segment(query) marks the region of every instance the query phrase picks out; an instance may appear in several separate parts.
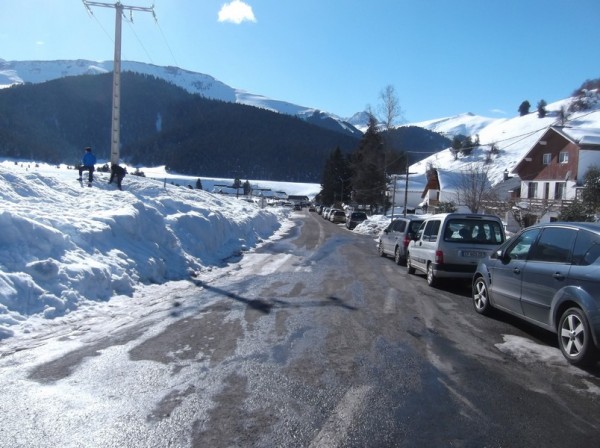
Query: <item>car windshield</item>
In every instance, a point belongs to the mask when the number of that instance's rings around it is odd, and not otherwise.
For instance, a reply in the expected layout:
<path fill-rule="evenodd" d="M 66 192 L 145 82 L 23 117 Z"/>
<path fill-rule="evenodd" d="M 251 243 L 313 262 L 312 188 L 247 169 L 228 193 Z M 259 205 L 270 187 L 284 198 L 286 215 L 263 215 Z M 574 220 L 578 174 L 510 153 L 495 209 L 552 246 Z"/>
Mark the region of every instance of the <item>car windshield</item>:
<path fill-rule="evenodd" d="M 491 220 L 453 219 L 448 221 L 444 234 L 444 240 L 450 242 L 464 242 L 480 244 L 489 244 L 496 245 L 501 244 L 504 240 L 501 226 L 497 221 Z"/>

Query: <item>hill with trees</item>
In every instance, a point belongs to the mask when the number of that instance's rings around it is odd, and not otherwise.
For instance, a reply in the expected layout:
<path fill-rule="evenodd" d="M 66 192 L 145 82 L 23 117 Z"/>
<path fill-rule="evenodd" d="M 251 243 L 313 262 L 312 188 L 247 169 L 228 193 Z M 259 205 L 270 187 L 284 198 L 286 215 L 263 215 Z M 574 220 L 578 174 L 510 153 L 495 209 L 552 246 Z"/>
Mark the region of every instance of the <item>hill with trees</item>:
<path fill-rule="evenodd" d="M 339 131 L 339 125 L 332 124 L 328 130 L 325 115 L 317 114 L 307 120 L 251 106 L 204 98 L 151 75 L 123 72 L 121 79 L 121 157 L 125 163 L 136 166 L 164 166 L 182 174 L 231 178 L 310 182 L 321 182 L 324 167 L 332 151 L 338 149 L 347 156 L 358 147 L 361 137 Z M 0 156 L 54 163 L 78 164 L 84 146 L 91 146 L 101 161 L 110 159 L 110 131 L 112 107 L 112 73 L 96 75 L 83 75 L 60 78 L 43 83 L 19 85 L 0 90 Z M 417 128 L 393 130 L 390 135 L 395 151 L 410 151 L 423 148 L 429 154 L 447 147 L 450 141 L 433 132 Z"/>

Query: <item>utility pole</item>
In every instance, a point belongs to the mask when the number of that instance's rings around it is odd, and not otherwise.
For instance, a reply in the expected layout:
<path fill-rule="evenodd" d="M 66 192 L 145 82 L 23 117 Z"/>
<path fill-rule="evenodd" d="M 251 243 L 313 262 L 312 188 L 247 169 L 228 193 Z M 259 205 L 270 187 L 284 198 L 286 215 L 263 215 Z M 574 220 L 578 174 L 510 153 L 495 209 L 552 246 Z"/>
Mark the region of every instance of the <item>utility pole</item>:
<path fill-rule="evenodd" d="M 397 175 L 393 175 L 393 180 L 394 184 L 393 187 L 392 206 L 391 221 L 395 220 L 394 219 L 395 209 L 395 203 L 396 189 L 397 179 Z"/>
<path fill-rule="evenodd" d="M 118 165 L 120 156 L 120 108 L 121 60 L 121 35 L 123 10 L 129 10 L 130 14 L 134 11 L 152 12 L 153 16 L 156 18 L 154 11 L 154 6 L 150 7 L 141 7 L 124 5 L 119 1 L 113 4 L 86 0 L 82 0 L 84 5 L 93 16 L 90 6 L 107 7 L 114 8 L 116 13 L 115 26 L 115 39 L 113 80 L 112 107 L 111 142 L 111 164 Z"/>

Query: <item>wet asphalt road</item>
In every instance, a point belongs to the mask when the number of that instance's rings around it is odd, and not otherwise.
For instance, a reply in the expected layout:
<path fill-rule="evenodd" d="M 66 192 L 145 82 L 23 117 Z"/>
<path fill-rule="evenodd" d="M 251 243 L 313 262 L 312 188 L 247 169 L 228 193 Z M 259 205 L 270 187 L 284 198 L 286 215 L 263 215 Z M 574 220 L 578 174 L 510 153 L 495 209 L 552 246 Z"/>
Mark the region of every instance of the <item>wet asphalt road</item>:
<path fill-rule="evenodd" d="M 296 224 L 285 238 L 268 243 L 249 257 L 255 264 L 210 281 L 199 280 L 175 305 L 168 325 L 153 333 L 147 325 L 129 327 L 56 360 L 40 364 L 29 372 L 28 380 L 43 384 L 66 380 L 77 382 L 80 367 L 90 356 L 101 357 L 106 348 L 123 347 L 132 365 L 158 365 L 167 370 L 178 386 L 166 391 L 150 411 L 129 412 L 118 422 L 108 418 L 103 427 L 101 413 L 90 432 L 83 421 L 64 421 L 62 430 L 71 434 L 62 446 L 334 447 L 600 447 L 600 365 L 586 372 L 570 366 L 561 357 L 553 336 L 503 315 L 488 319 L 473 311 L 467 284 L 451 283 L 438 290 L 429 287 L 422 276 L 410 276 L 390 259 L 378 257 L 373 237 L 355 234 L 310 212 L 294 213 Z M 531 344 L 531 356 L 516 355 L 500 348 L 508 335 Z M 50 447 L 56 439 L 33 434 L 27 441 Z M 151 378 L 139 373 L 135 380 L 142 389 L 154 387 Z M 129 370 L 118 371 L 119 381 L 128 382 Z"/>

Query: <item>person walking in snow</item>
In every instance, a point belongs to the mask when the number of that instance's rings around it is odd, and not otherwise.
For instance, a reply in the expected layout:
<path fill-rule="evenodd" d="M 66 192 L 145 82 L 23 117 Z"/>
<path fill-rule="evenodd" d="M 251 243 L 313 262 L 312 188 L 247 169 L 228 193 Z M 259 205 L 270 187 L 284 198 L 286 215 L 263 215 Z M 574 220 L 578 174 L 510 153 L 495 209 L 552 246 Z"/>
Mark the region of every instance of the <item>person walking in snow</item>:
<path fill-rule="evenodd" d="M 117 164 L 112 164 L 111 167 L 111 173 L 109 181 L 109 184 L 113 182 L 113 180 L 116 180 L 117 186 L 119 190 L 123 190 L 121 184 L 123 179 L 127 173 L 127 170 Z"/>
<path fill-rule="evenodd" d="M 92 151 L 91 147 L 86 147 L 81 163 L 79 167 L 79 181 L 82 181 L 82 175 L 83 171 L 88 171 L 89 175 L 88 182 L 91 184 L 93 180 L 93 173 L 95 169 L 94 165 L 96 164 L 96 158 Z"/>

